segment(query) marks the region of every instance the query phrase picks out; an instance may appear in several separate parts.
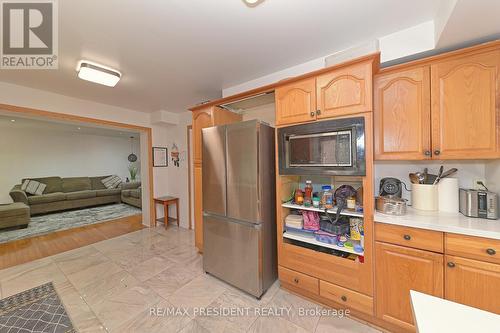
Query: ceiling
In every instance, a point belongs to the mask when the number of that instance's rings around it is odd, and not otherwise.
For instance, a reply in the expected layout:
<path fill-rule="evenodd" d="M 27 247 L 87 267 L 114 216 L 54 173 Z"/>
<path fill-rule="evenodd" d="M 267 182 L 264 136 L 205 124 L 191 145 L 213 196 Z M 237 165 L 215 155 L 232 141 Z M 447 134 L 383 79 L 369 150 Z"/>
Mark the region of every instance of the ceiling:
<path fill-rule="evenodd" d="M 180 112 L 199 102 L 220 97 L 221 89 L 265 75 L 432 19 L 443 0 L 402 1 L 398 0 L 266 0 L 257 7 L 249 8 L 240 0 L 150 0 L 146 1 L 126 0 L 59 0 L 59 70 L 0 70 L 0 80 L 80 98 L 146 112 L 161 110 Z M 123 73 L 123 78 L 114 89 L 76 79 L 75 67 L 80 59 L 91 60 L 117 69 Z"/>
<path fill-rule="evenodd" d="M 61 132 L 70 134 L 89 135 L 123 138 L 128 140 L 131 136 L 137 140 L 141 134 L 124 129 L 113 129 L 98 125 L 93 126 L 83 123 L 71 122 L 59 120 L 45 120 L 41 118 L 29 117 L 21 117 L 0 110 L 0 128 L 28 129 L 39 130 L 44 130 L 54 132 Z"/>

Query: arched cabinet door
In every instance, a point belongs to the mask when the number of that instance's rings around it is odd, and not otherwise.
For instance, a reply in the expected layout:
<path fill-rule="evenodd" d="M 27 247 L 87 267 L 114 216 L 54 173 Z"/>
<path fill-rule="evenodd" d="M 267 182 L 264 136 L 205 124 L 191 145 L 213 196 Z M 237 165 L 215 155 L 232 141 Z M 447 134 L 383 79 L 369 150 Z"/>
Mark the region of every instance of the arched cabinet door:
<path fill-rule="evenodd" d="M 498 78 L 500 67 L 500 51 L 497 50 L 474 55 L 458 56 L 444 61 L 431 65 L 432 131 L 433 157 L 443 159 L 461 159 L 494 158 L 500 157 L 498 146 L 499 142 L 498 119 L 500 94 L 500 90 Z"/>
<path fill-rule="evenodd" d="M 429 66 L 409 69 L 404 71 L 384 73 L 375 77 L 374 84 L 374 122 L 375 144 L 375 160 L 419 160 L 430 159 L 432 153 L 430 119 L 430 71 Z"/>
<path fill-rule="evenodd" d="M 296 82 L 280 87 L 275 90 L 276 114 L 276 125 L 282 125 L 306 122 L 316 120 L 316 81 L 314 77 Z"/>
<path fill-rule="evenodd" d="M 373 107 L 372 96 L 372 61 L 367 61 L 338 69 L 317 77 L 317 88 L 316 93 L 318 112 L 317 119 L 330 118 L 345 115 L 371 111 Z"/>

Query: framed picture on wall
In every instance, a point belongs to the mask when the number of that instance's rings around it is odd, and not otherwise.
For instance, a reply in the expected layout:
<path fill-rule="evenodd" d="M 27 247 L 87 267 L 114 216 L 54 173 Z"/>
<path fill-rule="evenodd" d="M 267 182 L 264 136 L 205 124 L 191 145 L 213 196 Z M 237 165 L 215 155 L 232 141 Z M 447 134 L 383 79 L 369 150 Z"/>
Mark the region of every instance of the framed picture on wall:
<path fill-rule="evenodd" d="M 168 165 L 168 149 L 165 147 L 153 147 L 153 167 L 167 167 Z"/>

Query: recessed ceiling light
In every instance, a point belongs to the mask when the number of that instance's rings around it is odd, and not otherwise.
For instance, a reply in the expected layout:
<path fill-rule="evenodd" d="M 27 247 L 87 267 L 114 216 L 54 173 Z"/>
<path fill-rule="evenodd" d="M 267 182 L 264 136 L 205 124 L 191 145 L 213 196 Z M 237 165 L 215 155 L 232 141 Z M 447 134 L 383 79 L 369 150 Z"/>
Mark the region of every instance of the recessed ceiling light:
<path fill-rule="evenodd" d="M 95 63 L 88 61 L 83 60 L 78 63 L 77 70 L 79 79 L 81 79 L 111 87 L 115 86 L 121 78 L 121 73 L 118 71 L 108 67 Z"/>
<path fill-rule="evenodd" d="M 258 5 L 265 0 L 243 0 L 243 1 L 246 5 L 250 7 L 254 7 Z"/>
<path fill-rule="evenodd" d="M 17 121 L 14 119 L 9 120 L 12 122 L 13 122 Z"/>
<path fill-rule="evenodd" d="M 81 128 L 79 127 L 76 129 L 81 130 Z"/>

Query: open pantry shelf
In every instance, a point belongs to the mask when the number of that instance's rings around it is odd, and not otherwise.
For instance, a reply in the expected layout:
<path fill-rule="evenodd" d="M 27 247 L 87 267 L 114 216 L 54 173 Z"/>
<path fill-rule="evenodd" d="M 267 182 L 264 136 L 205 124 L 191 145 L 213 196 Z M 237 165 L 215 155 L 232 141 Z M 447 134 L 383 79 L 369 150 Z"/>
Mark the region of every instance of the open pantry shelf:
<path fill-rule="evenodd" d="M 315 211 L 324 213 L 325 209 L 311 207 L 307 207 L 300 205 L 293 204 L 288 202 L 289 203 L 284 203 L 283 202 L 282 207 L 300 210 Z M 348 216 L 356 217 L 360 217 L 362 218 L 364 216 L 362 212 L 358 212 L 346 210 L 342 210 L 341 215 Z M 337 207 L 335 207 L 326 211 L 331 214 L 336 214 L 337 210 Z"/>
<path fill-rule="evenodd" d="M 294 240 L 310 244 L 327 248 L 329 248 L 340 251 L 354 254 L 362 256 L 364 255 L 364 252 L 359 253 L 354 251 L 354 250 L 343 247 L 340 247 L 336 245 L 320 242 L 316 240 L 313 234 L 309 235 L 303 235 L 288 231 L 283 232 L 283 237 L 285 238 Z"/>

